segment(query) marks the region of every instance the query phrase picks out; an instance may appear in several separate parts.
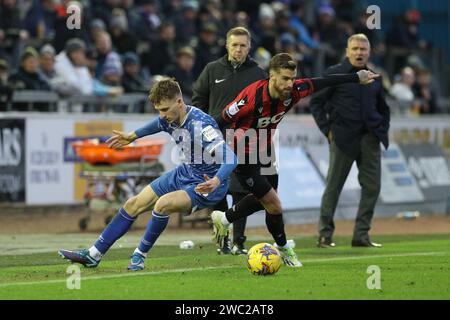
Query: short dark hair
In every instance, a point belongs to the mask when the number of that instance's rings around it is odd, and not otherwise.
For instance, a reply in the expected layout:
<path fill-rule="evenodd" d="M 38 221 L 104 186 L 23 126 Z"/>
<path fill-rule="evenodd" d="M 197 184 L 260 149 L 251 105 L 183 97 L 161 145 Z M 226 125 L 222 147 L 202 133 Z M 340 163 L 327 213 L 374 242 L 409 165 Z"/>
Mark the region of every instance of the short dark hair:
<path fill-rule="evenodd" d="M 291 55 L 287 53 L 279 53 L 272 57 L 271 61 L 270 59 L 269 70 L 279 71 L 277 70 L 284 69 L 295 70 L 297 67 L 297 63 Z"/>
<path fill-rule="evenodd" d="M 246 28 L 242 27 L 234 27 L 227 32 L 226 37 L 227 42 L 228 40 L 231 35 L 238 36 L 243 35 L 248 37 L 249 42 L 251 42 L 251 35 L 249 31 Z"/>
<path fill-rule="evenodd" d="M 159 104 L 162 100 L 171 100 L 177 96 L 181 96 L 181 90 L 179 85 L 177 81 L 173 78 L 167 78 L 161 80 L 154 84 L 150 91 L 149 100 L 155 105 Z"/>

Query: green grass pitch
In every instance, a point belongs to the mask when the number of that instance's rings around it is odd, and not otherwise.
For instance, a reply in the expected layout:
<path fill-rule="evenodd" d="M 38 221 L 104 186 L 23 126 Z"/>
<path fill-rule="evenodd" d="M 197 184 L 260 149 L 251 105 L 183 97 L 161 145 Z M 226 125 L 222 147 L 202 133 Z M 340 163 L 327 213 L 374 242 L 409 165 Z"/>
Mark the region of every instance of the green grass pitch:
<path fill-rule="evenodd" d="M 263 299 L 450 299 L 450 235 L 379 236 L 375 239 L 384 244 L 383 248 L 350 248 L 350 237 L 336 237 L 338 247 L 331 249 L 315 249 L 315 238 L 296 238 L 296 251 L 305 267 L 294 269 L 283 266 L 277 274 L 272 276 L 253 276 L 246 269 L 245 256 L 218 256 L 212 244 L 197 245 L 193 250 L 181 250 L 176 246 L 155 246 L 146 263 L 146 269 L 141 272 L 130 272 L 126 269 L 132 249 L 112 249 L 96 269 L 81 268 L 81 289 L 68 289 L 66 268 L 71 265 L 60 258 L 56 252 L 35 254 L 0 256 L 0 299 L 156 299 L 160 300 L 179 299 L 248 299 L 252 300 Z M 380 268 L 381 289 L 369 289 L 367 283 L 372 274 L 366 271 L 372 264 Z"/>

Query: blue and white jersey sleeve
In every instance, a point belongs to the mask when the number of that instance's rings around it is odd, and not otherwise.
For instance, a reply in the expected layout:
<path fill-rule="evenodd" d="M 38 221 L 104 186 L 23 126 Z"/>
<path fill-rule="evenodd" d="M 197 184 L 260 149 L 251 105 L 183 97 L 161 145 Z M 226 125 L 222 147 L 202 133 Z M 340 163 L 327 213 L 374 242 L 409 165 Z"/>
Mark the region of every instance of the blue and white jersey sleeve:
<path fill-rule="evenodd" d="M 157 133 L 161 131 L 168 131 L 167 128 L 167 123 L 159 117 L 157 117 L 150 122 L 144 126 L 134 131 L 138 138 L 139 138 Z"/>
<path fill-rule="evenodd" d="M 229 177 L 238 164 L 238 160 L 236 156 L 229 146 L 227 146 L 229 145 L 225 143 L 223 144 L 222 145 L 223 155 L 222 157 L 223 161 L 219 169 L 216 174 L 220 181 L 223 181 Z"/>
<path fill-rule="evenodd" d="M 213 119 L 208 116 L 208 121 L 203 122 L 202 134 L 203 148 L 206 152 L 205 156 L 208 157 L 214 158 L 214 163 L 220 164 L 220 167 L 215 175 L 222 181 L 228 178 L 232 171 L 236 168 L 237 164 L 237 158 L 234 153 L 225 141 L 221 132 L 217 124 Z"/>

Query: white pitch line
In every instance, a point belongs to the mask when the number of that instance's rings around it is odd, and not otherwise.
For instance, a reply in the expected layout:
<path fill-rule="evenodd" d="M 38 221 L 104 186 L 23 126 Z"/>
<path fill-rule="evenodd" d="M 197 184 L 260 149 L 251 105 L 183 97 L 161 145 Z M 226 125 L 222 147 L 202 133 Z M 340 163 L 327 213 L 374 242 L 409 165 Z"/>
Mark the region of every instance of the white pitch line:
<path fill-rule="evenodd" d="M 97 280 L 113 278 L 117 278 L 138 276 L 155 275 L 171 273 L 177 273 L 197 271 L 234 268 L 238 266 L 218 266 L 214 267 L 201 267 L 195 268 L 175 269 L 158 271 L 146 272 L 133 272 L 120 274 L 108 275 L 96 276 L 82 277 L 81 279 L 82 281 L 89 280 Z M 68 280 L 66 279 L 62 280 L 52 280 L 29 282 L 24 282 L 10 283 L 0 284 L 0 288 L 3 287 L 25 285 L 47 284 L 52 283 L 64 283 Z"/>
<path fill-rule="evenodd" d="M 177 269 L 147 272 L 134 272 L 110 275 L 92 276 L 82 278 L 82 281 L 91 280 L 98 280 L 116 278 L 139 276 L 156 275 L 172 273 L 176 273 L 208 270 L 237 268 L 242 266 L 236 266 L 224 265 L 226 266 L 205 267 Z M 421 252 L 397 254 L 375 255 L 367 255 L 343 257 L 326 258 L 310 259 L 302 260 L 303 264 L 309 263 L 354 260 L 359 260 L 375 258 L 390 258 L 414 256 L 427 256 L 450 255 L 450 251 L 442 251 L 440 252 Z M 65 283 L 68 279 L 50 280 L 30 282 L 17 282 L 0 284 L 0 288 L 14 286 L 35 285 L 42 284 Z"/>

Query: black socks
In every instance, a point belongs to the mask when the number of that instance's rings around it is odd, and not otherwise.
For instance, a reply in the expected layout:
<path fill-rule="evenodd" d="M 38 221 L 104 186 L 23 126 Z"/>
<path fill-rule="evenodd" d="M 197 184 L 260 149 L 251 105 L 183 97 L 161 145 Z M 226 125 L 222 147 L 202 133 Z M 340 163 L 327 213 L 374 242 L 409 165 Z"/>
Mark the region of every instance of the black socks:
<path fill-rule="evenodd" d="M 282 214 L 277 215 L 271 214 L 270 214 L 266 212 L 266 224 L 269 231 L 273 237 L 276 243 L 279 247 L 281 247 L 285 246 L 287 242 L 284 228 L 284 224 Z"/>
<path fill-rule="evenodd" d="M 254 195 L 250 194 L 242 199 L 225 212 L 226 217 L 229 222 L 232 223 L 237 220 L 244 218 L 256 212 L 265 209 L 262 205 Z"/>

